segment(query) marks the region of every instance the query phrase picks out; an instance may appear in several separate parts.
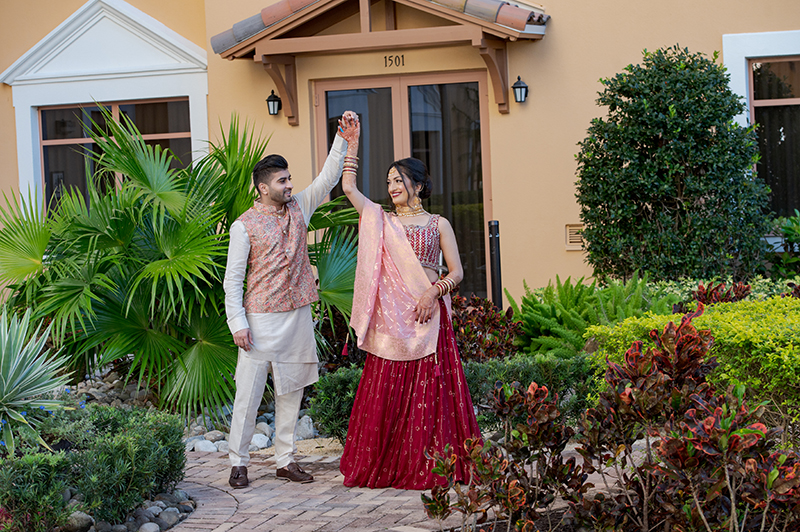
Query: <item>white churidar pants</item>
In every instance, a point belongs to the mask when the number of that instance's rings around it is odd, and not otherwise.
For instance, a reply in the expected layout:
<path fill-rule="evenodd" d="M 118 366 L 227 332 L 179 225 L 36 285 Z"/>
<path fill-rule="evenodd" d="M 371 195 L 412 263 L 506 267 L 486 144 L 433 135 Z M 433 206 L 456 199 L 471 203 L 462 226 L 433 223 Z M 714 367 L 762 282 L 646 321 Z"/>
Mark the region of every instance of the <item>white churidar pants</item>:
<path fill-rule="evenodd" d="M 274 441 L 277 468 L 286 467 L 293 459 L 295 430 L 304 387 L 313 384 L 318 378 L 316 349 L 310 304 L 288 312 L 256 314 L 247 314 L 247 320 L 254 340 L 250 352 L 239 349 L 235 380 L 236 390 L 229 440 L 229 454 L 232 466 L 246 466 L 249 462 L 249 447 L 254 431 L 256 414 L 264 392 L 268 372 L 272 372 L 275 395 L 275 430 Z"/>
<path fill-rule="evenodd" d="M 262 398 L 268 371 L 273 370 L 271 362 L 247 356 L 240 356 L 236 374 L 236 392 L 229 441 L 229 455 L 232 466 L 248 466 L 250 457 L 249 446 L 254 433 L 257 410 Z M 294 434 L 304 389 L 302 388 L 292 392 L 275 396 L 275 432 L 273 440 L 275 446 L 276 468 L 283 468 L 293 461 L 294 445 Z"/>

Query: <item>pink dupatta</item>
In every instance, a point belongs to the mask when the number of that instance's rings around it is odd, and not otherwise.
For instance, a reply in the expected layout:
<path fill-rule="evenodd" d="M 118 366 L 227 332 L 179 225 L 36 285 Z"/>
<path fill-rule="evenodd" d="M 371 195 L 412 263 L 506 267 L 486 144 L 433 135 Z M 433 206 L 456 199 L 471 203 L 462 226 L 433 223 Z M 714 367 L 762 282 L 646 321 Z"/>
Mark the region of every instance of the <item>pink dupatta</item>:
<path fill-rule="evenodd" d="M 430 321 L 424 324 L 416 323 L 414 310 L 419 299 L 431 285 L 406 236 L 405 230 L 398 219 L 385 213 L 379 205 L 366 200 L 360 219 L 359 230 L 358 260 L 355 279 L 353 308 L 350 323 L 357 336 L 359 348 L 381 358 L 399 361 L 416 360 L 436 352 L 440 319 L 439 305 L 435 305 Z M 444 300 L 449 311 L 451 304 L 447 295 Z"/>

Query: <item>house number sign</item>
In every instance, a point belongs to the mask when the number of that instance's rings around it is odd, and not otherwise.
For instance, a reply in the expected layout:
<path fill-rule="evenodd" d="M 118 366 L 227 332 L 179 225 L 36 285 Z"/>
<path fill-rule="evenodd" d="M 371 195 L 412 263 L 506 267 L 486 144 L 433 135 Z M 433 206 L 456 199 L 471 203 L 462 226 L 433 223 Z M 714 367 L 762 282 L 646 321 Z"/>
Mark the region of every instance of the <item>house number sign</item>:
<path fill-rule="evenodd" d="M 404 59 L 404 55 L 384 55 L 384 68 L 396 67 L 405 66 Z"/>

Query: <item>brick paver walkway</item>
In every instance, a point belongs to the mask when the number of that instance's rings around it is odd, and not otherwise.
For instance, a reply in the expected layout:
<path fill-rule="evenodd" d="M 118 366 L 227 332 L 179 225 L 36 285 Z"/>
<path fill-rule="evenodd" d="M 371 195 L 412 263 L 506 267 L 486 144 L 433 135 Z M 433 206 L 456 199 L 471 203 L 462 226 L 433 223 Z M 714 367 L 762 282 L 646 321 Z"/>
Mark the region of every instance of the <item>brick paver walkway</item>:
<path fill-rule="evenodd" d="M 185 479 L 178 487 L 188 493 L 197 503 L 197 509 L 184 521 L 171 530 L 175 532 L 237 532 L 254 531 L 309 532 L 313 531 L 328 532 L 338 531 L 357 532 L 375 531 L 412 532 L 440 531 L 438 522 L 427 519 L 423 509 L 419 491 L 389 489 L 346 488 L 342 483 L 343 477 L 339 471 L 339 457 L 308 456 L 297 459 L 303 468 L 315 476 L 315 483 L 297 484 L 275 478 L 275 460 L 254 457 L 248 467 L 250 487 L 233 491 L 227 484 L 230 468 L 228 456 L 217 453 L 189 452 Z M 458 516 L 452 516 L 442 524 L 445 528 L 461 524 Z"/>

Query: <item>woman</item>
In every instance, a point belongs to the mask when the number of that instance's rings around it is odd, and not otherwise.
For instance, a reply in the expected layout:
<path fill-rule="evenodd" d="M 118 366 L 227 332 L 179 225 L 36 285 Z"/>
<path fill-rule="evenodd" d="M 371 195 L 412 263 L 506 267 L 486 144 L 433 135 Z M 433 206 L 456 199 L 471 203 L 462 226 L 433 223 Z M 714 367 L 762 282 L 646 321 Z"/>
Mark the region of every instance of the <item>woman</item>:
<path fill-rule="evenodd" d="M 464 277 L 453 229 L 447 220 L 424 210 L 420 202 L 431 195 L 431 182 L 425 165 L 417 159 L 409 158 L 394 162 L 389 169 L 387 187 L 396 211 L 390 214 L 364 196 L 356 187 L 357 158 L 346 158 L 342 182 L 344 192 L 360 214 L 358 263 L 351 323 L 358 337 L 358 346 L 368 353 L 349 424 L 347 439 L 340 466 L 345 485 L 375 488 L 389 487 L 421 490 L 445 483 L 445 479 L 431 472 L 434 464 L 426 455 L 441 454 L 448 443 L 458 455 L 465 455 L 464 443 L 467 438 L 481 438 L 455 341 L 449 307 L 449 293 Z M 438 280 L 438 261 L 440 250 L 448 269 L 447 277 Z M 463 466 L 459 465 L 458 480 L 467 480 Z"/>

